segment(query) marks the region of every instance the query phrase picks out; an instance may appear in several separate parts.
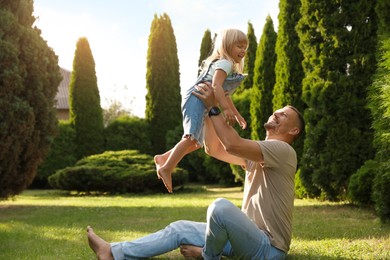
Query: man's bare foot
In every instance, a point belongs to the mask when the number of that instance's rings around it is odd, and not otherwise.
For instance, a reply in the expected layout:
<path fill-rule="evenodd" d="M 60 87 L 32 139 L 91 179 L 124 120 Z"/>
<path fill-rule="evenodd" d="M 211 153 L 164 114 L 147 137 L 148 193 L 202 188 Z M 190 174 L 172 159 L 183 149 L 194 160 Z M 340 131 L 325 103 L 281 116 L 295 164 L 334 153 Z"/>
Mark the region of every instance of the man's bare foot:
<path fill-rule="evenodd" d="M 155 157 L 154 155 L 154 160 L 156 167 L 157 175 L 160 180 L 161 178 L 163 182 L 168 191 L 168 192 L 172 193 L 172 183 L 171 172 L 166 172 L 168 171 L 164 170 L 163 166 L 165 163 L 164 157 L 161 155 L 156 155 Z"/>
<path fill-rule="evenodd" d="M 111 245 L 107 242 L 95 234 L 93 230 L 89 225 L 87 228 L 87 233 L 88 241 L 90 248 L 94 251 L 97 256 L 99 260 L 114 260 L 113 256 L 111 252 Z"/>
<path fill-rule="evenodd" d="M 202 256 L 202 248 L 200 247 L 195 246 L 191 245 L 181 245 L 180 248 L 180 252 L 184 257 L 189 258 L 203 259 Z"/>

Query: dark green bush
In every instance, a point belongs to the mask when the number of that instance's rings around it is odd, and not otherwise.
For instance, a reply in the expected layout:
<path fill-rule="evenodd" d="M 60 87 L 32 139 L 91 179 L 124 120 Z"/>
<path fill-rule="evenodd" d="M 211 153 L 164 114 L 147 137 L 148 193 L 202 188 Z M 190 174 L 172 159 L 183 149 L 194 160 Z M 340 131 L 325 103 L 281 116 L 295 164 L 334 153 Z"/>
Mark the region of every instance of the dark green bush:
<path fill-rule="evenodd" d="M 74 167 L 68 167 L 58 171 L 53 175 L 49 177 L 49 183 L 54 188 L 64 190 L 84 192 L 99 192 L 122 193 L 140 193 L 150 191 L 155 191 L 162 192 L 166 190 L 161 180 L 157 179 L 156 171 L 153 159 L 150 155 L 142 154 L 135 150 L 125 150 L 121 151 L 109 151 L 101 154 L 89 156 L 77 162 Z M 173 174 L 173 188 L 178 187 L 184 184 L 188 178 L 188 172 L 178 167 Z"/>
<path fill-rule="evenodd" d="M 121 116 L 113 121 L 106 127 L 105 132 L 105 146 L 106 150 L 110 151 L 129 150 L 133 149 L 138 150 L 142 153 L 150 153 L 151 147 L 149 132 L 149 126 L 146 120 L 136 117 L 125 116 Z"/>
<path fill-rule="evenodd" d="M 376 176 L 374 180 L 374 198 L 376 211 L 380 218 L 383 223 L 390 223 L 390 188 L 389 190 L 390 184 L 390 161 L 389 161 L 378 166 L 380 170 Z"/>
<path fill-rule="evenodd" d="M 39 166 L 37 175 L 34 180 L 30 188 L 46 188 L 50 187 L 48 181 L 48 177 L 53 174 L 58 170 L 75 164 L 77 160 L 76 158 L 75 151 L 76 147 L 75 142 L 75 130 L 71 126 L 68 121 L 60 121 L 58 125 L 58 132 L 51 146 L 50 151 L 48 155 L 40 166 Z"/>
<path fill-rule="evenodd" d="M 371 194 L 372 194 L 372 189 L 373 181 L 378 170 L 378 162 L 372 160 L 368 160 L 357 172 L 350 177 L 348 188 L 348 195 L 351 200 L 356 203 L 364 205 L 372 205 L 373 202 Z"/>

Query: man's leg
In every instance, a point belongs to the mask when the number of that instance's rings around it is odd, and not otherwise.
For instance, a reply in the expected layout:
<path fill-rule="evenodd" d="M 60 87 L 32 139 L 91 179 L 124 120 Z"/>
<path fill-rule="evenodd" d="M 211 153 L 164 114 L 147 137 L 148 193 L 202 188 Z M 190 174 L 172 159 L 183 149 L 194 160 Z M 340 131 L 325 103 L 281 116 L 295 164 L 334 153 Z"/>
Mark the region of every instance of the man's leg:
<path fill-rule="evenodd" d="M 172 223 L 165 228 L 155 233 L 150 234 L 144 237 L 128 242 L 120 242 L 108 244 L 111 248 L 112 255 L 115 260 L 129 258 L 145 258 L 160 255 L 171 251 L 183 244 L 189 244 L 203 248 L 205 235 L 206 223 L 181 220 Z M 97 248 L 106 248 L 106 242 L 95 234 L 92 237 L 89 230 L 88 235 L 88 239 L 93 238 L 93 241 L 98 241 L 94 247 L 90 246 L 98 256 L 103 254 L 103 251 Z M 106 256 L 107 250 L 104 250 Z M 109 258 L 100 258 L 103 259 L 111 259 Z"/>
<path fill-rule="evenodd" d="M 270 249 L 271 248 L 270 241 L 266 234 L 257 227 L 236 205 L 225 199 L 218 199 L 209 206 L 207 214 L 206 243 L 203 249 L 203 255 L 204 259 L 220 259 L 224 247 L 228 241 L 230 242 L 232 249 L 231 255 L 243 259 L 262 259 L 267 256 Z"/>
<path fill-rule="evenodd" d="M 105 241 L 94 233 L 93 229 L 89 226 L 87 228 L 87 234 L 89 245 L 93 251 L 94 251 L 97 256 L 99 260 L 110 260 L 114 259 L 112 254 L 111 253 L 111 247 L 109 243 Z"/>

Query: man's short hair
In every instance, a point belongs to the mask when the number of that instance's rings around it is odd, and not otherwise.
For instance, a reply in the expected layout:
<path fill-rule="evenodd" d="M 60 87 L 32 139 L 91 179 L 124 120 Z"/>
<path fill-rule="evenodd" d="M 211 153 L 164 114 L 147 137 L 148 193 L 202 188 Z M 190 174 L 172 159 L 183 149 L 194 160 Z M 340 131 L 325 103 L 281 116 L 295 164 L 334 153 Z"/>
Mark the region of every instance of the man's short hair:
<path fill-rule="evenodd" d="M 295 111 L 298 117 L 298 123 L 299 133 L 295 138 L 296 141 L 303 133 L 305 129 L 305 122 L 304 118 L 302 114 L 298 109 L 293 106 L 289 105 L 285 106 Z"/>

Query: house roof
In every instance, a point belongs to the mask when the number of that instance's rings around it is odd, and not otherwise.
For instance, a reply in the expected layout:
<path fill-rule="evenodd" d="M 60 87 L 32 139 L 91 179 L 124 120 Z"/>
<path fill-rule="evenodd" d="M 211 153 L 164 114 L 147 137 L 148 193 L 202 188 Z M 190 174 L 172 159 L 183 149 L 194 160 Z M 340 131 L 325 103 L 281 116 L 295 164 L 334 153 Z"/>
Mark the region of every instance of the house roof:
<path fill-rule="evenodd" d="M 61 68 L 60 67 L 60 72 L 63 78 L 58 87 L 58 91 L 55 98 L 57 102 L 56 104 L 56 108 L 59 109 L 69 109 L 69 85 L 71 76 L 71 72 L 65 69 Z"/>

